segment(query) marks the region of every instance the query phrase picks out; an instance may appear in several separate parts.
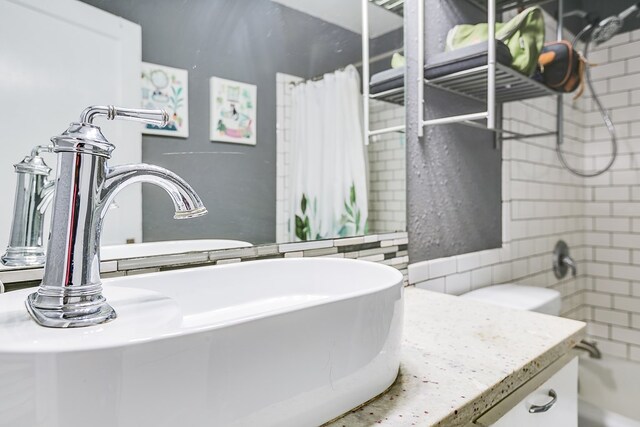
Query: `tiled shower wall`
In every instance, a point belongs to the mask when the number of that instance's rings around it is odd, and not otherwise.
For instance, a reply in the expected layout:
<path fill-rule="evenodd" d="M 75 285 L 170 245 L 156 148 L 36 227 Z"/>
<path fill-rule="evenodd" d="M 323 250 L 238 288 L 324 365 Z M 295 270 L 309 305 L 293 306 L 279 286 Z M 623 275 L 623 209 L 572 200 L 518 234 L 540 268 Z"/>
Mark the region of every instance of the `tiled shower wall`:
<path fill-rule="evenodd" d="M 377 233 L 406 230 L 406 169 L 404 133 L 390 133 L 371 138 L 368 148 L 369 199 L 368 228 L 370 232 Z M 291 116 L 291 91 L 295 83 L 304 80 L 298 77 L 278 72 L 276 76 L 277 86 L 277 189 L 276 212 L 276 242 L 288 242 L 287 234 L 286 211 L 289 202 L 288 197 L 289 191 L 287 178 L 290 164 L 291 142 L 290 124 Z M 377 129 L 404 124 L 404 107 L 386 102 L 372 100 L 370 104 L 370 129 Z"/>
<path fill-rule="evenodd" d="M 285 242 L 289 241 L 287 230 L 288 226 L 285 215 L 289 205 L 289 189 L 287 176 L 288 176 L 291 159 L 291 131 L 290 127 L 291 113 L 291 93 L 292 89 L 296 83 L 303 81 L 302 78 L 282 73 L 276 73 L 276 87 L 277 92 L 276 99 L 277 111 L 276 116 L 277 124 L 276 128 L 277 132 L 276 142 L 277 146 L 277 156 L 276 201 L 276 242 Z"/>
<path fill-rule="evenodd" d="M 400 132 L 394 132 L 372 137 L 368 146 L 369 182 L 369 229 L 375 231 L 397 231 L 406 229 L 406 157 L 405 134 Z M 371 100 L 370 105 L 370 125 L 372 130 L 394 126 L 403 125 L 405 120 L 405 111 L 404 106 L 381 101 Z"/>
<path fill-rule="evenodd" d="M 587 271 L 585 294 L 585 319 L 589 321 L 589 333 L 595 338 L 606 353 L 640 362 L 640 29 L 614 37 L 608 42 L 597 47 L 588 57 L 591 62 L 602 64 L 591 69 L 596 89 L 615 124 L 618 137 L 618 156 L 611 170 L 598 177 L 585 179 L 585 236 Z M 590 97 L 584 117 L 586 139 L 585 152 L 588 168 L 603 167 L 610 160 L 611 146 L 609 135 L 595 104 Z"/>

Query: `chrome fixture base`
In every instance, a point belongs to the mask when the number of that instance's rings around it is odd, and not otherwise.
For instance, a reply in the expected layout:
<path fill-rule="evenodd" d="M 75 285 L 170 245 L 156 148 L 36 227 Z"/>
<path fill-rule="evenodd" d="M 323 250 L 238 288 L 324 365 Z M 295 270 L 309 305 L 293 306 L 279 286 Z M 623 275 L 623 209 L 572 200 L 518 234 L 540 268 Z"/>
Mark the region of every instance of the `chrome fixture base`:
<path fill-rule="evenodd" d="M 0 258 L 3 265 L 12 267 L 23 266 L 31 266 L 35 267 L 44 265 L 46 258 L 43 246 L 37 246 L 33 247 L 8 247 L 5 254 Z"/>
<path fill-rule="evenodd" d="M 100 305 L 98 310 L 90 314 L 78 315 L 73 315 L 68 306 L 51 309 L 46 309 L 40 308 L 35 305 L 39 294 L 36 292 L 29 295 L 25 303 L 27 309 L 29 313 L 36 322 L 42 326 L 56 328 L 68 328 L 92 326 L 108 322 L 116 318 L 117 316 L 116 312 L 109 304 L 105 302 Z"/>

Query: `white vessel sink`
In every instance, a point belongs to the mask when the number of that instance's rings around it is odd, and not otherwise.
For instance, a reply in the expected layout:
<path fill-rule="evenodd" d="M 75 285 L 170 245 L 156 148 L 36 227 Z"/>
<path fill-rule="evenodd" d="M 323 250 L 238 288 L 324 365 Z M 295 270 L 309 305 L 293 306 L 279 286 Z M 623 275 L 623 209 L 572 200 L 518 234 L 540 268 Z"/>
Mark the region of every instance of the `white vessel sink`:
<path fill-rule="evenodd" d="M 38 326 L 27 313 L 23 302 L 33 288 L 0 295 L 0 426 L 27 427 L 253 426 L 318 426 L 380 394 L 395 381 L 398 370 L 403 308 L 402 275 L 392 267 L 361 261 L 338 259 L 279 259 L 191 269 L 104 280 L 104 293 L 119 317 L 110 323 L 78 329 L 51 329 Z"/>
<path fill-rule="evenodd" d="M 128 244 L 101 246 L 100 253 L 101 260 L 107 260 L 155 256 L 162 255 L 192 252 L 199 252 L 226 249 L 248 247 L 252 246 L 252 243 L 236 240 L 214 239 L 197 239 L 193 240 L 182 240 L 151 242 Z"/>

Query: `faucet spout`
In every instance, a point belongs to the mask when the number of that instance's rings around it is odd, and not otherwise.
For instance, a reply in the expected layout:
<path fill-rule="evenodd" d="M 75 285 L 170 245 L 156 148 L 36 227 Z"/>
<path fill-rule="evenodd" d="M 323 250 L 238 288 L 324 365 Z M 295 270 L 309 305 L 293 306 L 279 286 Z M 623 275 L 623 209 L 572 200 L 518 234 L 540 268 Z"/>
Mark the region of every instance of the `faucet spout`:
<path fill-rule="evenodd" d="M 164 168 L 158 166 L 145 164 L 137 164 L 135 165 L 124 165 L 110 168 L 107 174 L 103 190 L 100 216 L 104 217 L 115 195 L 122 189 L 131 184 L 139 182 L 153 184 L 165 190 L 173 202 L 175 210 L 174 219 L 188 219 L 205 215 L 207 211 L 198 195 L 188 183 L 176 174 Z"/>
<path fill-rule="evenodd" d="M 575 261 L 569 255 L 565 255 L 562 259 L 562 263 L 563 263 L 571 269 L 573 278 L 574 277 L 576 277 L 577 273 L 577 267 Z"/>

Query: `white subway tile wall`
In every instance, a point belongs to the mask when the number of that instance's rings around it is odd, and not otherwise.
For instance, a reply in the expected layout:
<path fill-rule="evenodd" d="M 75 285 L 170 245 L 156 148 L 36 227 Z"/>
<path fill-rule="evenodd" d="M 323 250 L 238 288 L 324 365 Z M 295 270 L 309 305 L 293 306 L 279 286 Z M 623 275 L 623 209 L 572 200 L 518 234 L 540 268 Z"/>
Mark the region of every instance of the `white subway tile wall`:
<path fill-rule="evenodd" d="M 397 231 L 406 229 L 406 158 L 405 133 L 394 132 L 376 136 L 371 138 L 368 148 L 369 174 L 369 215 L 368 219 L 369 229 L 373 231 Z M 371 100 L 370 105 L 370 125 L 372 130 L 405 124 L 405 111 L 404 106 L 376 100 Z"/>
<path fill-rule="evenodd" d="M 602 64 L 592 68 L 592 77 L 599 90 L 602 102 L 614 121 L 618 137 L 618 157 L 611 170 L 597 178 L 584 179 L 585 197 L 584 225 L 585 229 L 585 261 L 589 264 L 584 291 L 584 319 L 589 321 L 589 334 L 600 343 L 603 352 L 640 362 L 640 79 L 640 29 L 614 37 L 608 42 L 594 48 L 588 59 Z M 609 133 L 604 125 L 591 94 L 587 91 L 586 106 L 583 123 L 585 135 L 584 153 L 587 167 L 593 168 L 605 166 L 610 158 L 611 147 Z"/>
<path fill-rule="evenodd" d="M 288 227 L 285 214 L 288 209 L 289 203 L 289 186 L 287 176 L 289 175 L 291 148 L 291 130 L 290 126 L 291 112 L 291 91 L 295 84 L 304 80 L 299 77 L 283 73 L 276 73 L 276 85 L 277 89 L 276 106 L 276 125 L 277 133 L 276 137 L 277 151 L 276 202 L 276 242 L 286 242 L 290 240 L 288 237 Z"/>

